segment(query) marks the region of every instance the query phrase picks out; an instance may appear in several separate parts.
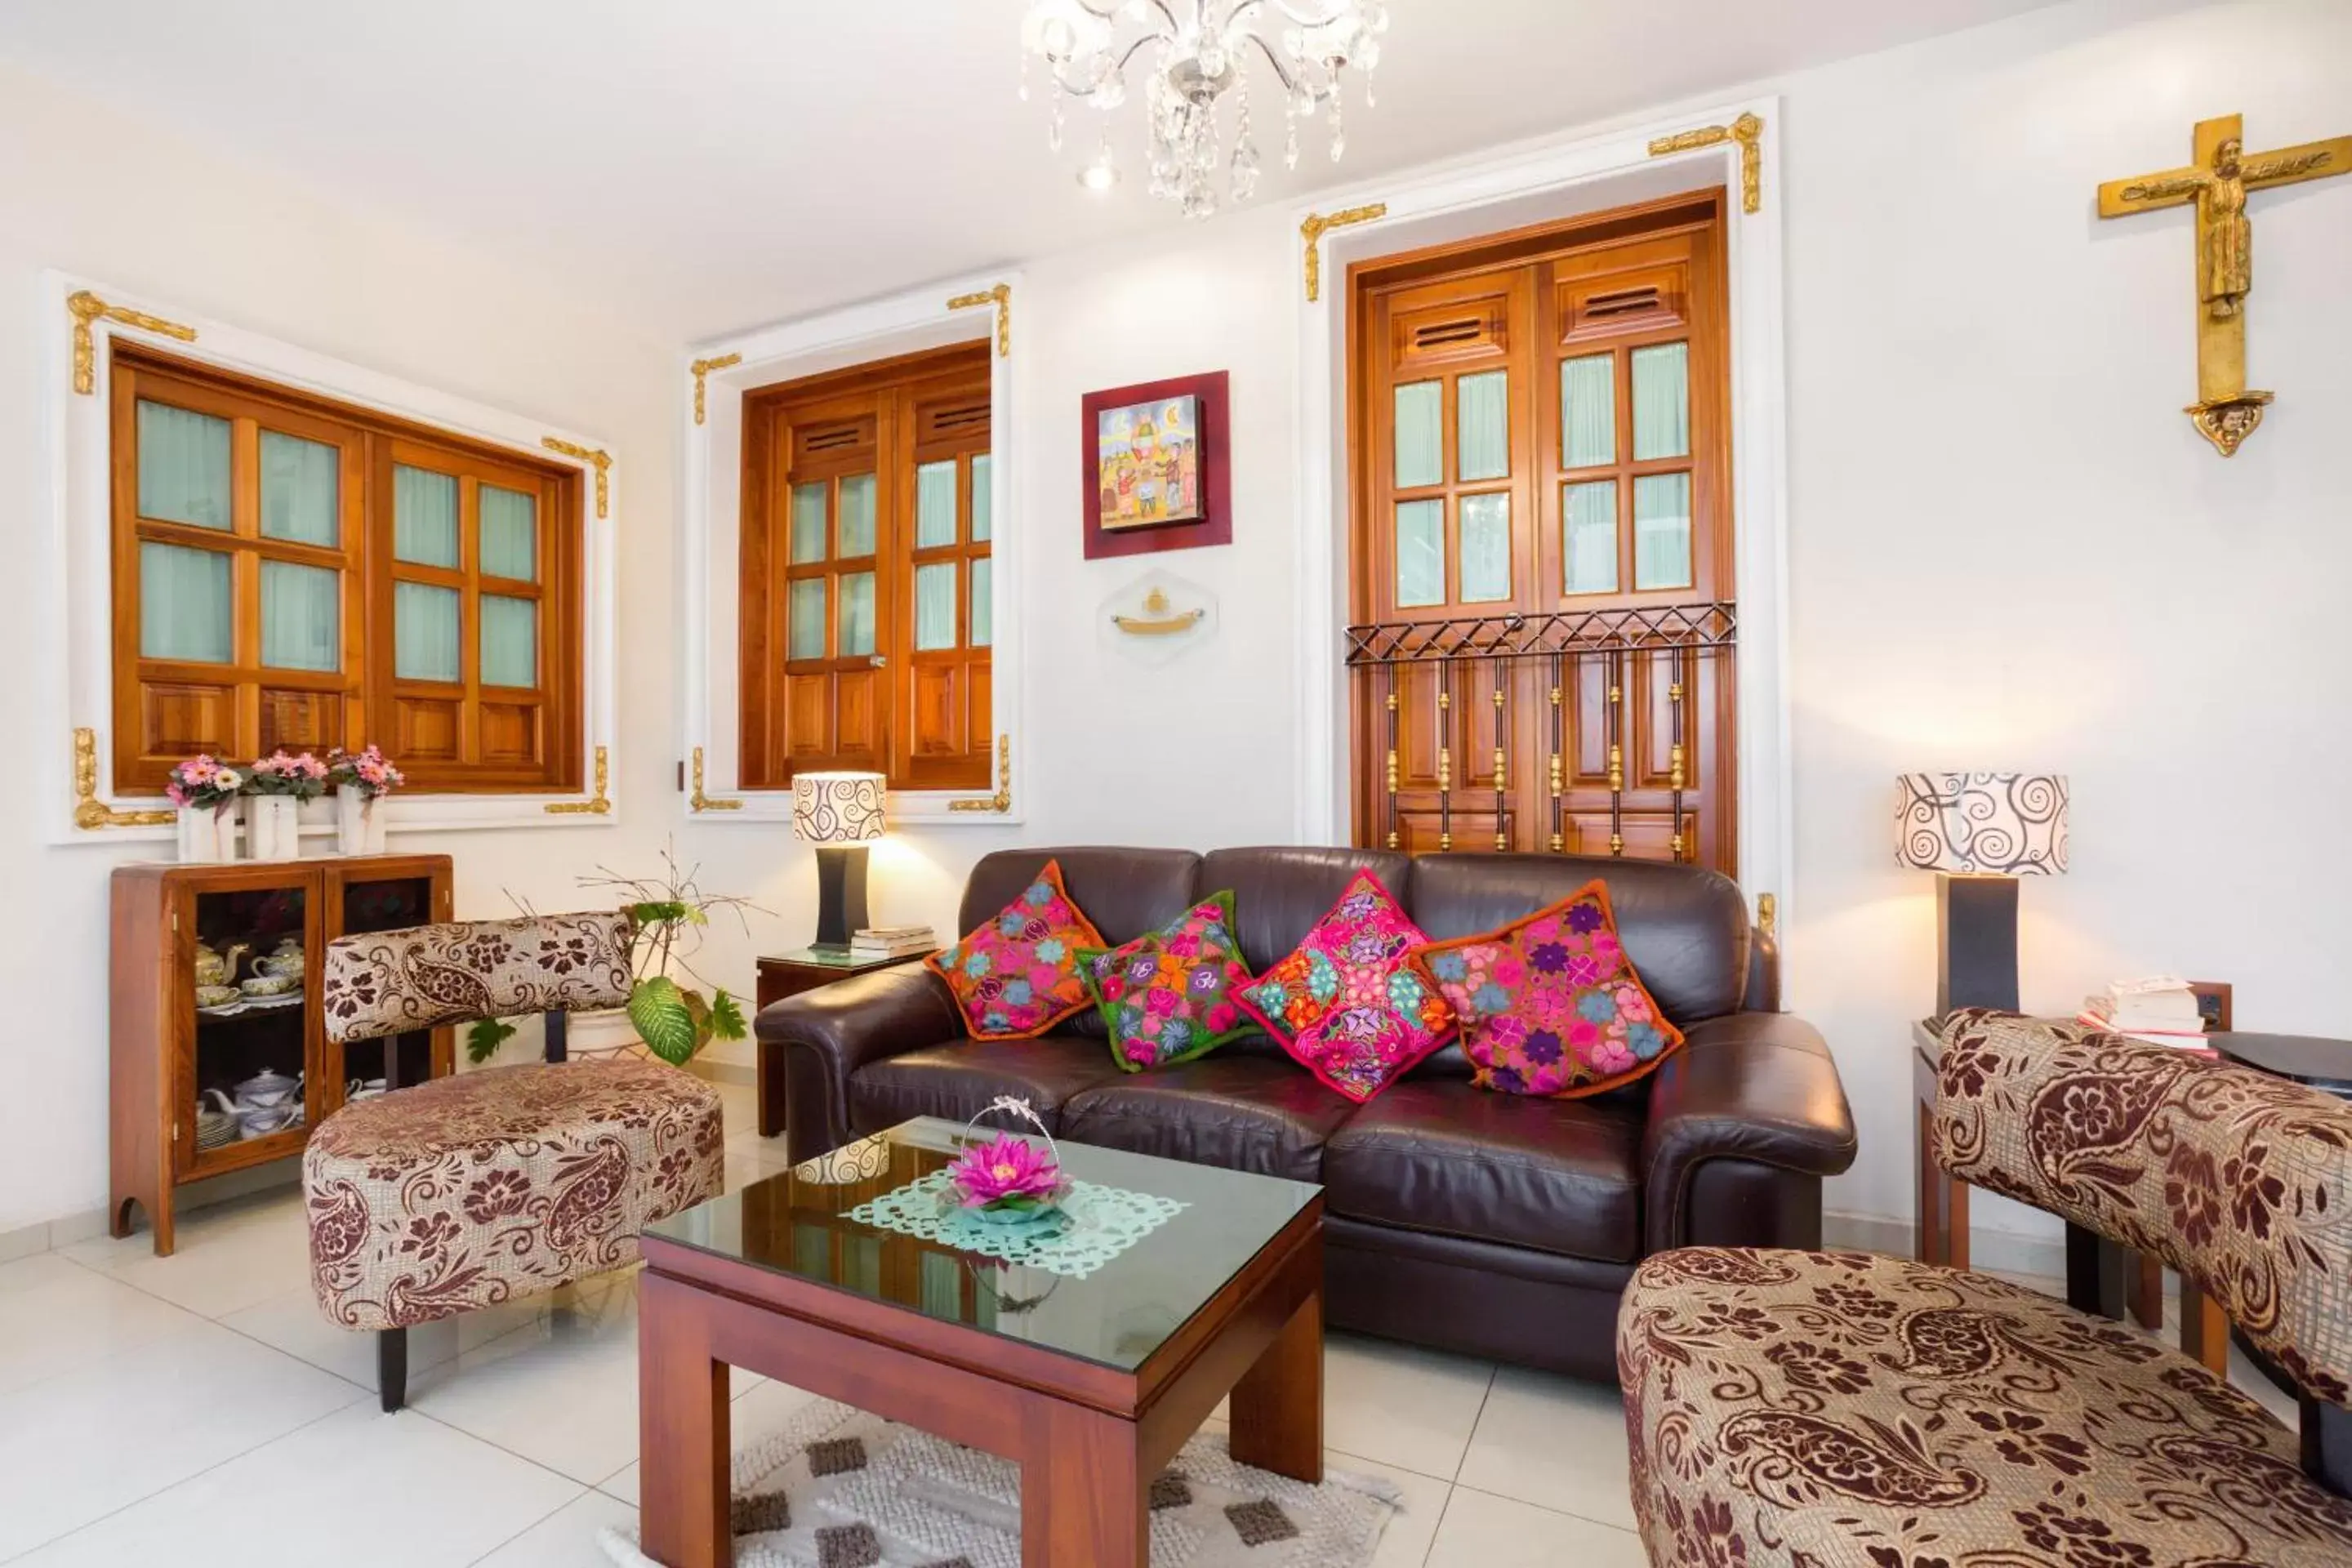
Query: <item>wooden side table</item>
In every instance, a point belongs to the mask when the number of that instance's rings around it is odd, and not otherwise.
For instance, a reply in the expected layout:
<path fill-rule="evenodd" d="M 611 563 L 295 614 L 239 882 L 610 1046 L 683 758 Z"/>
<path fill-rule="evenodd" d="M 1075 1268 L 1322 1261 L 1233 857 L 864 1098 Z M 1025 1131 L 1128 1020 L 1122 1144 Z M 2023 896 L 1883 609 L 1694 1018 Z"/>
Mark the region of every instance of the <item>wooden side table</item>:
<path fill-rule="evenodd" d="M 878 959 L 856 956 L 840 950 L 804 948 L 757 959 L 756 1007 L 762 1010 L 773 1003 L 858 974 L 921 962 L 926 953 Z M 770 1047 L 761 1042 L 756 1051 L 758 1131 L 762 1138 L 777 1137 L 784 1131 L 784 1089 L 780 1052 L 772 1068 Z"/>

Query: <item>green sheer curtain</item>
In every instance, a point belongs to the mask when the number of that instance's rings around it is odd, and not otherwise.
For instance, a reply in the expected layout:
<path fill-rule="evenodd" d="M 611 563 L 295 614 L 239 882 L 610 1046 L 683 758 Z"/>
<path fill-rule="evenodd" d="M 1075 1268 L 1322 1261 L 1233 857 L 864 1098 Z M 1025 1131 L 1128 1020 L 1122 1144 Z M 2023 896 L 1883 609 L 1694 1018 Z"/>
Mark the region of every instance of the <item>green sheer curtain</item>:
<path fill-rule="evenodd" d="M 1616 460 L 1613 356 L 1606 353 L 1566 360 L 1560 365 L 1563 467 L 1571 468 L 1613 464 Z"/>
<path fill-rule="evenodd" d="M 1472 482 L 1508 477 L 1510 462 L 1508 416 L 1508 372 L 1497 371 L 1461 376 L 1456 384 L 1457 410 L 1457 466 L 1459 480 Z"/>
<path fill-rule="evenodd" d="M 1688 346 L 1685 342 L 1635 349 L 1632 355 L 1634 458 L 1643 461 L 1688 456 L 1690 447 L 1687 365 Z"/>
<path fill-rule="evenodd" d="M 835 658 L 848 658 L 872 655 L 876 647 L 875 597 L 876 574 L 866 572 L 845 574 L 839 580 L 838 627 Z"/>
<path fill-rule="evenodd" d="M 230 421 L 143 399 L 137 404 L 138 509 L 142 517 L 221 530 L 232 527 Z"/>
<path fill-rule="evenodd" d="M 822 481 L 793 486 L 792 489 L 789 562 L 797 564 L 826 560 L 828 547 L 827 510 L 830 486 Z"/>
<path fill-rule="evenodd" d="M 1444 502 L 1437 499 L 1401 502 L 1396 506 L 1396 604 L 1401 607 L 1433 605 L 1445 603 L 1445 554 L 1444 536 Z"/>
<path fill-rule="evenodd" d="M 331 547 L 339 542 L 339 489 L 341 449 L 333 446 L 265 429 L 259 435 L 260 486 L 260 531 L 264 537 Z"/>
<path fill-rule="evenodd" d="M 460 565 L 458 480 L 453 476 L 403 465 L 394 465 L 394 552 L 398 561 L 455 570 Z"/>
<path fill-rule="evenodd" d="M 394 584 L 394 669 L 398 679 L 455 683 L 462 678 L 460 649 L 461 596 L 456 589 L 400 581 Z"/>
<path fill-rule="evenodd" d="M 331 672 L 340 668 L 340 644 L 341 574 L 327 568 L 265 560 L 260 568 L 262 665 L 273 668 Z"/>
<path fill-rule="evenodd" d="M 844 477 L 839 483 L 839 557 L 845 559 L 870 556 L 876 554 L 876 477 L 870 473 Z"/>
<path fill-rule="evenodd" d="M 957 647 L 956 610 L 957 568 L 953 562 L 920 564 L 915 570 L 915 648 L 929 651 Z"/>
<path fill-rule="evenodd" d="M 992 459 L 990 454 L 981 452 L 971 458 L 972 494 L 971 537 L 974 542 L 986 542 L 992 537 Z"/>
<path fill-rule="evenodd" d="M 822 578 L 795 580 L 789 586 L 787 641 L 790 659 L 817 659 L 826 657 L 826 584 Z"/>
<path fill-rule="evenodd" d="M 1691 475 L 1683 472 L 1635 478 L 1633 482 L 1635 587 L 1637 592 L 1693 586 L 1691 551 Z"/>
<path fill-rule="evenodd" d="M 536 498 L 530 494 L 485 484 L 479 489 L 479 564 L 482 574 L 525 582 L 536 581 Z"/>
<path fill-rule="evenodd" d="M 958 540 L 958 463 L 952 458 L 918 466 L 916 476 L 916 547 L 921 550 L 953 545 Z"/>
<path fill-rule="evenodd" d="M 1617 483 L 1612 479 L 1566 484 L 1562 489 L 1563 544 L 1563 592 L 1571 595 L 1615 592 L 1618 584 Z"/>
<path fill-rule="evenodd" d="M 1398 489 L 1421 488 L 1443 482 L 1443 384 L 1434 380 L 1398 385 L 1394 391 L 1394 483 Z"/>
<path fill-rule="evenodd" d="M 141 654 L 148 658 L 228 664 L 234 658 L 230 557 L 227 553 L 152 542 L 140 544 Z"/>
<path fill-rule="evenodd" d="M 970 645 L 975 647 L 992 646 L 992 563 L 988 557 L 973 560 L 971 565 L 971 624 Z"/>
<path fill-rule="evenodd" d="M 479 601 L 480 678 L 483 686 L 526 688 L 537 686 L 537 605 L 533 601 L 485 594 Z"/>
<path fill-rule="evenodd" d="M 1461 497 L 1459 503 L 1460 601 L 1466 603 L 1496 602 L 1511 596 L 1509 497 L 1507 491 Z"/>

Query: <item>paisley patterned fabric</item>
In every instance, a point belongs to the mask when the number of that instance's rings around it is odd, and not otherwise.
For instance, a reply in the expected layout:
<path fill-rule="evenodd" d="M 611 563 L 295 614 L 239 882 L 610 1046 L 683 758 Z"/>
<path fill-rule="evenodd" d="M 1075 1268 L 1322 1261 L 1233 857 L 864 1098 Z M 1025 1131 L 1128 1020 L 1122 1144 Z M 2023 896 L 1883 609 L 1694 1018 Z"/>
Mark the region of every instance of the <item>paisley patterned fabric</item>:
<path fill-rule="evenodd" d="M 1461 1021 L 1463 1047 L 1483 1088 L 1539 1097 L 1577 1098 L 1619 1087 L 1645 1076 L 1685 1041 L 1644 988 L 1620 944 L 1604 883 L 1597 879 L 1569 898 L 1490 933 L 1431 944 L 1408 953 L 1408 963 L 1443 998 Z"/>
<path fill-rule="evenodd" d="M 1237 994 L 1238 1003 L 1320 1081 L 1350 1100 L 1364 1102 L 1443 1045 L 1454 1028 L 1452 1009 L 1423 980 L 1402 963 L 1405 952 L 1428 942 L 1375 873 L 1361 871 L 1297 949 Z"/>
<path fill-rule="evenodd" d="M 1088 1005 L 1088 994 L 1079 973 L 1079 951 L 1101 947 L 1105 940 L 1067 895 L 1057 861 L 1049 860 L 1034 881 L 1010 905 L 951 948 L 923 962 L 945 982 L 963 1013 L 971 1037 L 984 1039 L 1024 1038 L 1041 1035 Z"/>
<path fill-rule="evenodd" d="M 2284 1079 L 2081 1026 L 1969 1008 L 1946 1020 L 1933 1135 L 1937 1158 L 1951 1174 L 2075 1221 L 2134 1249 L 2159 1256 L 2213 1297 L 2231 1321 L 2314 1397 L 2352 1405 L 2352 1105 Z"/>
<path fill-rule="evenodd" d="M 625 1006 L 631 984 L 630 952 L 635 926 L 625 911 L 601 911 L 431 925 L 338 938 L 328 945 L 323 964 L 322 1009 L 328 1038 L 344 1043 L 441 1026 L 531 1013 L 585 1010 Z"/>
<path fill-rule="evenodd" d="M 312 1282 L 320 1308 L 337 1323 L 357 1331 L 413 1325 L 543 1290 L 634 1261 L 644 1226 L 718 1194 L 724 1185 L 721 1100 L 715 1087 L 658 1062 L 596 1062 L 500 1068 L 445 1078 L 348 1106 L 320 1124 L 302 1159 Z"/>
<path fill-rule="evenodd" d="M 1234 895 L 1229 889 L 1204 899 L 1160 930 L 1111 951 L 1090 950 L 1080 953 L 1081 973 L 1105 1020 L 1114 1059 L 1128 1073 L 1170 1066 L 1193 1058 L 1253 1029 L 1237 998 L 1252 979 L 1240 960 L 1240 945 L 1232 930 Z"/>
<path fill-rule="evenodd" d="M 2296 1438 L 2245 1396 L 2159 1342 L 1998 1279 L 1874 1255 L 1696 1248 L 1654 1255 L 1638 1269 L 1620 1313 L 1618 1358 L 1633 1455 L 1633 1503 L 1652 1563 L 1696 1568 L 2318 1568 L 2352 1563 L 2352 1507 L 2301 1473 Z"/>

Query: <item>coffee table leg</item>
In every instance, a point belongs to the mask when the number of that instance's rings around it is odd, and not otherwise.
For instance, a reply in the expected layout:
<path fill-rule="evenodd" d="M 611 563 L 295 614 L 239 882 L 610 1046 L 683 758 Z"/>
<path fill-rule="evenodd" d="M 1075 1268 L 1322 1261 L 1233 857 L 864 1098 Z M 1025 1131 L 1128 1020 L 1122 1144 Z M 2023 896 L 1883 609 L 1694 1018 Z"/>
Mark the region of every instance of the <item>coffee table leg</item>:
<path fill-rule="evenodd" d="M 647 1272 L 639 1279 L 641 1522 L 644 1553 L 671 1568 L 724 1568 L 732 1562 L 729 1500 L 730 1458 L 729 1369 L 712 1357 L 704 1298 L 689 1288 Z"/>
<path fill-rule="evenodd" d="M 1022 1468 L 1023 1568 L 1149 1568 L 1146 1480 L 1139 1473 L 1136 1425 L 1088 1409 L 1039 1397 L 1027 1420 L 1026 1452 Z"/>
<path fill-rule="evenodd" d="M 1235 1461 L 1318 1485 L 1323 1478 L 1323 1366 L 1322 1300 L 1319 1288 L 1303 1300 L 1285 1327 L 1231 1392 L 1229 1448 Z"/>

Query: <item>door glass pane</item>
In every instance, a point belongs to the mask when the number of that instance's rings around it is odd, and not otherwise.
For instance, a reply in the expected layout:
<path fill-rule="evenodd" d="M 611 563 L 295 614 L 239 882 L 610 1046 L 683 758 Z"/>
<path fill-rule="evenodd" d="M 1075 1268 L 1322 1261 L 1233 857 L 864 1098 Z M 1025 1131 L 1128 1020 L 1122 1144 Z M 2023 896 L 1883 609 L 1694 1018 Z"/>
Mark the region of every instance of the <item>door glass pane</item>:
<path fill-rule="evenodd" d="M 1400 489 L 1424 487 L 1443 483 L 1443 383 L 1429 381 L 1399 385 L 1395 390 L 1395 486 Z"/>
<path fill-rule="evenodd" d="M 486 594 L 480 600 L 480 680 L 486 686 L 531 688 L 537 685 L 536 641 L 537 606 L 534 601 Z"/>
<path fill-rule="evenodd" d="M 259 435 L 261 530 L 263 536 L 332 547 L 338 542 L 340 449 L 332 446 L 264 429 Z"/>
<path fill-rule="evenodd" d="M 1562 489 L 1564 594 L 1571 595 L 1616 592 L 1618 583 L 1617 516 L 1617 487 L 1614 480 L 1566 484 Z"/>
<path fill-rule="evenodd" d="M 480 522 L 480 572 L 486 575 L 521 581 L 535 581 L 536 498 L 530 494 L 485 484 L 479 489 Z"/>
<path fill-rule="evenodd" d="M 870 657 L 876 647 L 875 609 L 876 575 L 870 572 L 845 574 L 839 579 L 838 630 L 835 658 Z"/>
<path fill-rule="evenodd" d="M 953 458 L 919 465 L 916 472 L 916 547 L 920 550 L 953 545 L 958 539 L 957 509 L 958 464 Z"/>
<path fill-rule="evenodd" d="M 957 566 L 951 562 L 918 565 L 914 576 L 915 598 L 915 648 L 921 650 L 950 648 L 957 645 L 956 612 Z"/>
<path fill-rule="evenodd" d="M 1461 481 L 1474 481 L 1507 478 L 1509 471 L 1508 372 L 1497 371 L 1460 377 L 1457 385 L 1457 464 Z"/>
<path fill-rule="evenodd" d="M 1632 369 L 1635 459 L 1643 460 L 1685 457 L 1690 451 L 1687 369 L 1688 344 L 1679 342 L 1636 349 L 1632 353 Z"/>
<path fill-rule="evenodd" d="M 140 547 L 141 654 L 145 658 L 226 664 L 232 660 L 231 559 L 227 553 L 143 541 Z"/>
<path fill-rule="evenodd" d="M 868 474 L 843 477 L 839 486 L 840 526 L 839 557 L 846 559 L 871 556 L 876 552 L 876 476 Z"/>
<path fill-rule="evenodd" d="M 1396 511 L 1396 601 L 1399 608 L 1440 605 L 1445 602 L 1445 572 L 1444 530 L 1444 502 L 1438 499 L 1397 503 Z"/>
<path fill-rule="evenodd" d="M 1691 476 L 1685 472 L 1637 478 L 1634 481 L 1634 586 L 1637 591 L 1691 587 L 1693 584 L 1691 554 Z"/>
<path fill-rule="evenodd" d="M 454 682 L 462 679 L 460 653 L 460 595 L 456 589 L 399 581 L 394 585 L 394 654 L 396 677 L 404 679 Z"/>
<path fill-rule="evenodd" d="M 1461 601 L 1466 603 L 1494 602 L 1510 597 L 1509 497 L 1507 491 L 1463 497 L 1459 502 Z"/>
<path fill-rule="evenodd" d="M 788 606 L 788 658 L 793 659 L 817 659 L 826 657 L 825 607 L 827 603 L 824 580 L 814 578 L 795 581 L 790 584 Z"/>
<path fill-rule="evenodd" d="M 828 552 L 827 507 L 830 486 L 821 481 L 792 487 L 790 562 L 796 564 L 825 560 Z"/>
<path fill-rule="evenodd" d="M 261 618 L 261 664 L 273 668 L 324 671 L 340 669 L 340 621 L 341 574 L 331 569 L 264 560 L 260 569 Z"/>
<path fill-rule="evenodd" d="M 992 564 L 989 558 L 979 558 L 971 563 L 971 579 L 970 646 L 977 648 L 992 645 Z"/>
<path fill-rule="evenodd" d="M 399 561 L 455 570 L 459 564 L 459 517 L 458 481 L 452 476 L 397 464 L 394 468 L 394 554 Z"/>
<path fill-rule="evenodd" d="M 971 540 L 975 542 L 985 542 L 992 538 L 992 461 L 991 454 L 975 454 L 971 460 L 972 496 Z"/>
<path fill-rule="evenodd" d="M 141 516 L 223 530 L 231 528 L 230 422 L 213 416 L 143 400 L 137 404 L 138 508 Z"/>
<path fill-rule="evenodd" d="M 1562 467 L 1570 468 L 1613 464 L 1616 460 L 1613 355 L 1601 354 L 1567 360 L 1561 363 Z"/>

